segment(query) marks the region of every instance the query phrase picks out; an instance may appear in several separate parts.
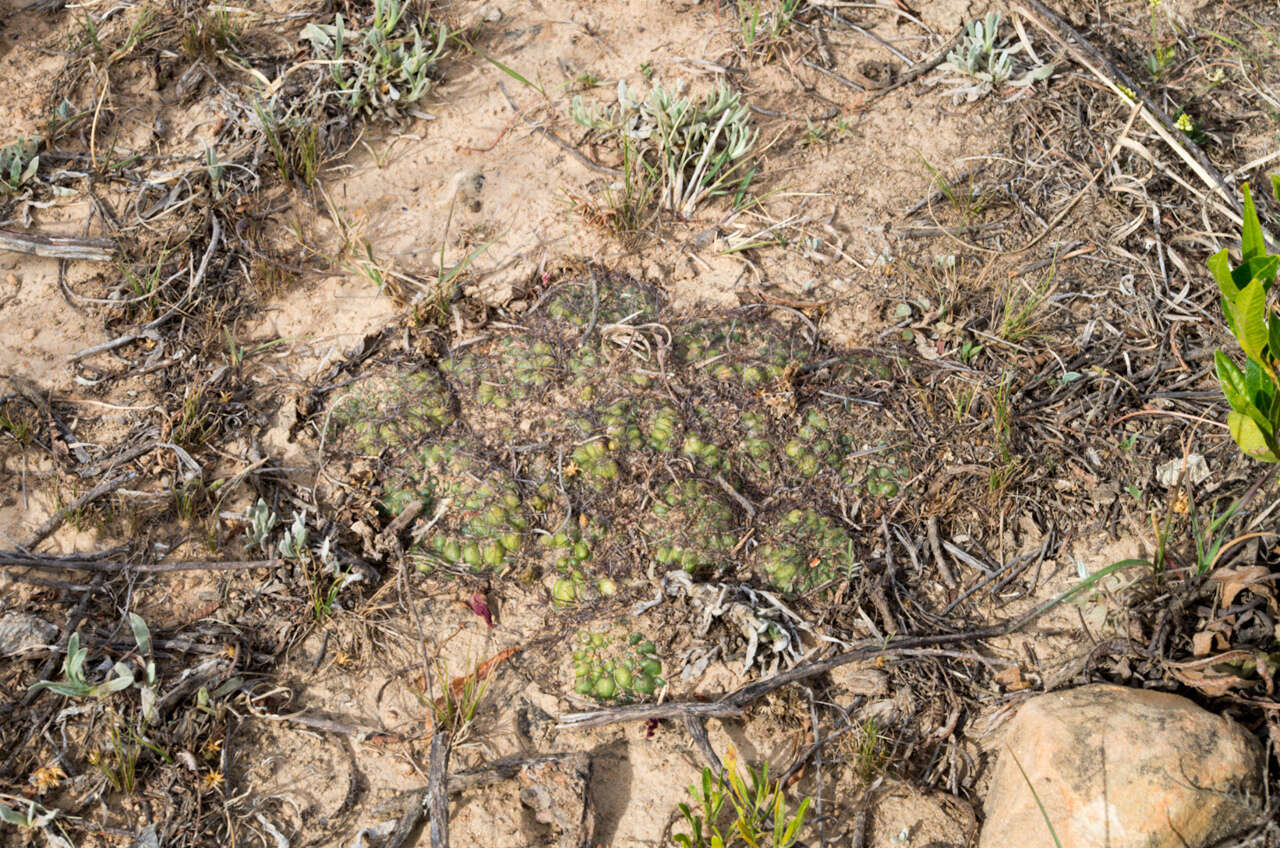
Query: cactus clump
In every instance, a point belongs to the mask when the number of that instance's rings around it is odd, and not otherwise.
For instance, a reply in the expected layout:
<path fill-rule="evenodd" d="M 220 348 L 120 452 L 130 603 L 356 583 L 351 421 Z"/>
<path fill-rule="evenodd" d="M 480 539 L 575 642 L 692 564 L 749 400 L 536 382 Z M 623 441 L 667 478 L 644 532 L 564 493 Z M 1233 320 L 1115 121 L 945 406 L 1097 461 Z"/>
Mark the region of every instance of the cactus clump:
<path fill-rule="evenodd" d="M 765 525 L 762 541 L 752 553 L 752 563 L 774 587 L 786 592 L 800 592 L 829 582 L 841 575 L 850 561 L 853 550 L 851 538 L 838 522 L 809 508 L 794 508 L 772 517 Z"/>
<path fill-rule="evenodd" d="M 734 512 L 719 492 L 702 481 L 691 480 L 666 485 L 650 508 L 650 519 L 643 529 L 648 539 L 653 560 L 662 566 L 679 567 L 692 574 L 719 572 L 729 565 L 732 553 L 739 540 Z"/>
<path fill-rule="evenodd" d="M 448 388 L 438 373 L 433 370 L 373 377 L 360 381 L 333 404 L 330 419 L 330 433 L 338 444 L 366 456 L 378 456 L 387 451 L 398 453 L 414 450 L 422 442 L 443 432 L 456 418 Z"/>

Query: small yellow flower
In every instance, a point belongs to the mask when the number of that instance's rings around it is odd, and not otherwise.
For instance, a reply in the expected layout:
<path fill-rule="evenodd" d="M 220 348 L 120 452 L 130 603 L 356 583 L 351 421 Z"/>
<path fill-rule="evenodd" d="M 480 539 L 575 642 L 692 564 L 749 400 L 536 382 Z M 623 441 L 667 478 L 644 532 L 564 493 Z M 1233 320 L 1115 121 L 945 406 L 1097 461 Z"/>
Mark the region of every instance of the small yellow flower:
<path fill-rule="evenodd" d="M 1189 116 L 1184 112 L 1175 120 L 1175 126 L 1184 133 L 1190 133 L 1194 127 L 1193 123 Z"/>
<path fill-rule="evenodd" d="M 207 759 L 214 759 L 221 751 L 224 740 L 217 738 L 212 738 L 206 742 L 202 749 L 202 755 Z"/>
<path fill-rule="evenodd" d="M 35 770 L 29 778 L 29 782 L 36 790 L 37 794 L 43 794 L 54 787 L 67 776 L 64 770 L 57 763 L 41 767 Z"/>
<path fill-rule="evenodd" d="M 219 771 L 209 771 L 201 779 L 200 783 L 203 791 L 212 791 L 221 787 L 224 782 L 224 775 Z"/>
<path fill-rule="evenodd" d="M 1121 94 L 1128 102 L 1133 103 L 1137 100 L 1136 95 L 1133 90 L 1121 84 L 1117 84 L 1117 87 Z"/>

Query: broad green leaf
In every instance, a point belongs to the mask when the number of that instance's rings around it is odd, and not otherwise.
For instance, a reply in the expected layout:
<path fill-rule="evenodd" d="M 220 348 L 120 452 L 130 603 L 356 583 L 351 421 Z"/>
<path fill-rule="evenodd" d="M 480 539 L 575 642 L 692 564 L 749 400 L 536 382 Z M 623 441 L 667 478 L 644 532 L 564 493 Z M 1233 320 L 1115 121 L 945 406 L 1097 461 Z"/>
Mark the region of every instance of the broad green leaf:
<path fill-rule="evenodd" d="M 96 697 L 112 694 L 127 688 L 134 683 L 134 676 L 131 669 L 122 662 L 117 662 L 113 668 L 115 677 L 93 688 L 92 694 Z"/>
<path fill-rule="evenodd" d="M 1235 282 L 1232 272 L 1228 250 L 1223 248 L 1208 259 L 1206 263 L 1226 300 L 1233 301 L 1238 293 L 1239 287 Z"/>
<path fill-rule="evenodd" d="M 37 156 L 32 158 L 23 172 L 18 181 L 19 185 L 24 184 L 34 176 L 39 166 L 39 157 Z"/>
<path fill-rule="evenodd" d="M 1238 336 L 1238 328 L 1235 316 L 1235 311 L 1233 306 L 1226 296 L 1220 296 L 1220 303 L 1229 332 L 1234 336 Z"/>
<path fill-rule="evenodd" d="M 151 686 L 141 688 L 140 701 L 141 710 L 144 721 L 149 722 L 154 721 L 156 714 L 156 709 L 157 695 L 156 690 Z"/>
<path fill-rule="evenodd" d="M 1245 368 L 1245 379 L 1246 395 L 1257 409 L 1265 416 L 1270 414 L 1271 407 L 1271 396 L 1273 389 L 1270 380 L 1264 373 L 1260 365 L 1252 360 L 1247 360 Z"/>
<path fill-rule="evenodd" d="M 1231 271 L 1231 276 L 1237 288 L 1242 289 L 1255 279 L 1262 280 L 1264 290 L 1269 290 L 1274 282 L 1280 262 L 1280 257 L 1266 255 L 1247 260 Z"/>
<path fill-rule="evenodd" d="M 1273 196 L 1278 203 L 1280 203 L 1280 174 L 1272 174 L 1270 178 L 1271 179 Z"/>
<path fill-rule="evenodd" d="M 135 613 L 129 613 L 129 620 L 133 634 L 140 653 L 145 656 L 150 653 L 151 647 L 151 638 L 149 629 L 144 620 Z"/>
<path fill-rule="evenodd" d="M 1269 341 L 1269 336 L 1266 319 L 1266 294 L 1260 281 L 1254 280 L 1241 291 L 1234 304 L 1238 329 L 1237 338 L 1248 358 L 1262 362 L 1265 348 Z"/>
<path fill-rule="evenodd" d="M 1260 222 L 1251 195 L 1250 186 L 1246 183 L 1242 186 L 1243 196 L 1243 223 L 1241 240 L 1242 260 L 1245 262 L 1256 257 L 1265 257 L 1266 253 Z"/>
<path fill-rule="evenodd" d="M 1278 459 L 1258 423 L 1248 416 L 1233 411 L 1228 417 L 1228 423 L 1231 435 L 1243 452 L 1250 456 L 1265 462 L 1276 462 Z"/>
<path fill-rule="evenodd" d="M 1234 411 L 1243 413 L 1249 400 L 1246 390 L 1244 375 L 1235 363 L 1231 360 L 1221 351 L 1215 351 L 1215 369 L 1221 387 L 1228 402 Z"/>
<path fill-rule="evenodd" d="M 1274 362 L 1280 355 L 1280 317 L 1273 316 L 1268 317 L 1269 352 L 1268 352 L 1269 358 Z"/>

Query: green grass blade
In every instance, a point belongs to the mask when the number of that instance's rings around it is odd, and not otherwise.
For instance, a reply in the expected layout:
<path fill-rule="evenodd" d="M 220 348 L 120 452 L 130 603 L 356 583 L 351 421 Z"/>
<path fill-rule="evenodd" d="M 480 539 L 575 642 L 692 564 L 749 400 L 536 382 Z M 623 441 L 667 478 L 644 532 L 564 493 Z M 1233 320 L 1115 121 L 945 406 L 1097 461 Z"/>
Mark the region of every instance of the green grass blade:
<path fill-rule="evenodd" d="M 1056 832 L 1045 808 L 1039 796 L 1016 755 L 1009 748 L 1009 753 L 1027 785 L 1037 806 L 1039 809 L 1052 838 L 1055 848 L 1062 848 L 1062 844 Z"/>

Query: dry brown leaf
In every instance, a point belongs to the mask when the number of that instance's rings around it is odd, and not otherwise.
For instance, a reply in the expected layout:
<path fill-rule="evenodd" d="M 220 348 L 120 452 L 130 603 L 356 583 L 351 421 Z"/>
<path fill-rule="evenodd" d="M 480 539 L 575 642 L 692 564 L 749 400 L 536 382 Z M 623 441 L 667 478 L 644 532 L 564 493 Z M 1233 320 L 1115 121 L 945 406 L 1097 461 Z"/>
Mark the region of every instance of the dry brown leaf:
<path fill-rule="evenodd" d="M 1206 631 L 1196 632 L 1192 637 L 1193 656 L 1200 657 L 1207 656 L 1213 648 L 1214 634 Z"/>
<path fill-rule="evenodd" d="M 1217 569 L 1210 575 L 1210 579 L 1220 584 L 1221 588 L 1220 608 L 1229 608 L 1240 592 L 1247 588 L 1256 594 L 1265 595 L 1269 600 L 1272 607 L 1276 607 L 1276 598 L 1273 590 L 1267 581 L 1272 572 L 1266 566 L 1256 565 L 1252 566 L 1229 567 Z"/>
<path fill-rule="evenodd" d="M 1245 688 L 1253 685 L 1254 681 L 1241 677 L 1236 669 L 1228 663 L 1254 660 L 1253 652 L 1242 650 L 1232 650 L 1212 657 L 1181 663 L 1167 662 L 1166 666 L 1174 677 L 1185 685 L 1191 686 L 1211 697 L 1218 697 L 1228 694 L 1232 689 Z"/>

